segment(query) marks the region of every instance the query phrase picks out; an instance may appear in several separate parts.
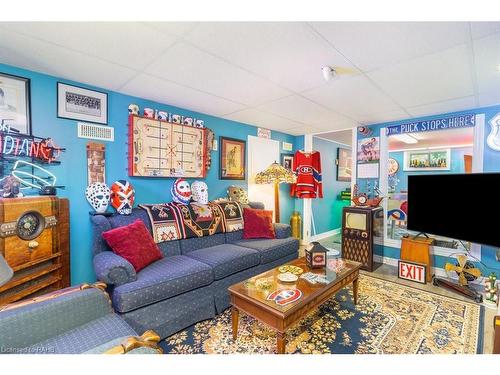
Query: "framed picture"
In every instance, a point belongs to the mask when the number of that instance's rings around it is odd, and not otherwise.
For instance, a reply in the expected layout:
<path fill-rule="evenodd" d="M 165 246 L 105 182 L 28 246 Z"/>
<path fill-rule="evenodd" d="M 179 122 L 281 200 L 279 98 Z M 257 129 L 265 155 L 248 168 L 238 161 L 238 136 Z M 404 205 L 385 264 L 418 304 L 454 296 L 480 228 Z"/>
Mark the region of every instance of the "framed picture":
<path fill-rule="evenodd" d="M 77 120 L 102 124 L 107 124 L 108 120 L 108 108 L 107 101 L 108 97 L 107 93 L 87 89 L 58 82 L 57 85 L 57 116 L 61 118 Z"/>
<path fill-rule="evenodd" d="M 219 173 L 219 179 L 226 180 L 245 180 L 246 170 L 245 171 L 246 159 L 245 161 L 246 153 L 246 141 L 221 136 L 219 139 L 220 154 Z"/>
<path fill-rule="evenodd" d="M 294 154 L 290 154 L 282 153 L 281 156 L 281 165 L 285 168 L 289 170 L 292 170 Z"/>
<path fill-rule="evenodd" d="M 20 134 L 31 135 L 31 119 L 30 96 L 30 79 L 2 73 L 0 73 L 0 130 L 9 130 L 12 132 Z"/>
<path fill-rule="evenodd" d="M 337 155 L 337 181 L 351 182 L 352 173 L 352 152 L 350 149 L 342 148 L 338 148 Z"/>
<path fill-rule="evenodd" d="M 450 170 L 451 165 L 451 159 L 450 157 L 451 153 L 451 149 L 445 149 L 441 150 L 413 151 L 404 151 L 404 171 L 415 171 L 446 170 Z"/>

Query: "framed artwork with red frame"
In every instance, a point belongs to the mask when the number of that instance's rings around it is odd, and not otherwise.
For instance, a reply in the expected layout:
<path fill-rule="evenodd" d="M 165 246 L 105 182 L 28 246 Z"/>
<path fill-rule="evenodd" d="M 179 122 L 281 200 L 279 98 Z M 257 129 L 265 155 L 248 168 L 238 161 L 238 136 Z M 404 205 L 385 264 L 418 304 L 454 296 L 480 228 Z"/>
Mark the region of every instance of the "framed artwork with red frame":
<path fill-rule="evenodd" d="M 232 138 L 224 137 L 220 136 L 219 139 L 220 154 L 219 171 L 219 179 L 224 180 L 245 180 L 246 176 L 246 141 Z"/>

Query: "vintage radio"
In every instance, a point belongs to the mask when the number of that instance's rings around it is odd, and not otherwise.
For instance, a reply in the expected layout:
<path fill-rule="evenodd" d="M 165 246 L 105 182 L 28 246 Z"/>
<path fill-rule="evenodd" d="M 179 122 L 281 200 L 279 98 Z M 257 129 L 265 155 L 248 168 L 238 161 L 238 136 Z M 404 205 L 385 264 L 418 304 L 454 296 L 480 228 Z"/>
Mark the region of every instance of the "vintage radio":
<path fill-rule="evenodd" d="M 0 306 L 22 299 L 69 286 L 70 282 L 69 263 L 69 205 L 68 200 L 49 196 L 39 197 L 9 198 L 0 199 L 0 251 L 9 265 L 14 271 L 14 276 L 9 282 L 0 287 Z"/>
<path fill-rule="evenodd" d="M 362 269 L 369 271 L 373 271 L 373 240 L 374 236 L 382 236 L 383 228 L 383 209 L 380 207 L 375 208 L 369 207 L 344 207 L 342 221 L 342 257 L 346 259 L 353 260 L 362 263 Z"/>

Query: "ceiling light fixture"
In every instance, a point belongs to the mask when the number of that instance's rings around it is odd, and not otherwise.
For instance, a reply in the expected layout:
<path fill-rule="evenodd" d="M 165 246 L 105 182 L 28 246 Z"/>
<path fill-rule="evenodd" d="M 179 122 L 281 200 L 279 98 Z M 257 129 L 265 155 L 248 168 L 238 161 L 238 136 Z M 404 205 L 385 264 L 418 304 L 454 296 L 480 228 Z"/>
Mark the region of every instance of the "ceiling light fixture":
<path fill-rule="evenodd" d="M 336 72 L 334 68 L 329 66 L 325 66 L 321 68 L 323 76 L 323 77 L 327 82 L 331 80 L 336 76 Z"/>
<path fill-rule="evenodd" d="M 400 134 L 396 135 L 390 136 L 402 142 L 409 144 L 414 144 L 418 143 L 418 140 L 414 137 L 408 134 Z"/>

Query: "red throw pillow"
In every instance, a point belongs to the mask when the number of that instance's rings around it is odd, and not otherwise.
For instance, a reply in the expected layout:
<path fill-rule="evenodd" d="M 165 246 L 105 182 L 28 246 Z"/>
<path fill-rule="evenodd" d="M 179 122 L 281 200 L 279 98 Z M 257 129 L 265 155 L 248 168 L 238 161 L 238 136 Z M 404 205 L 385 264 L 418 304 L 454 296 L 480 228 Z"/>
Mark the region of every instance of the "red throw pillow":
<path fill-rule="evenodd" d="M 271 211 L 258 209 L 244 208 L 243 215 L 244 220 L 243 237 L 244 239 L 265 238 L 273 239 L 276 238 L 273 223 L 272 224 L 273 212 Z"/>
<path fill-rule="evenodd" d="M 161 259 L 163 256 L 143 222 L 139 219 L 131 224 L 112 229 L 101 234 L 113 251 L 113 252 L 129 261 L 137 272 L 144 268 L 155 261 Z"/>

